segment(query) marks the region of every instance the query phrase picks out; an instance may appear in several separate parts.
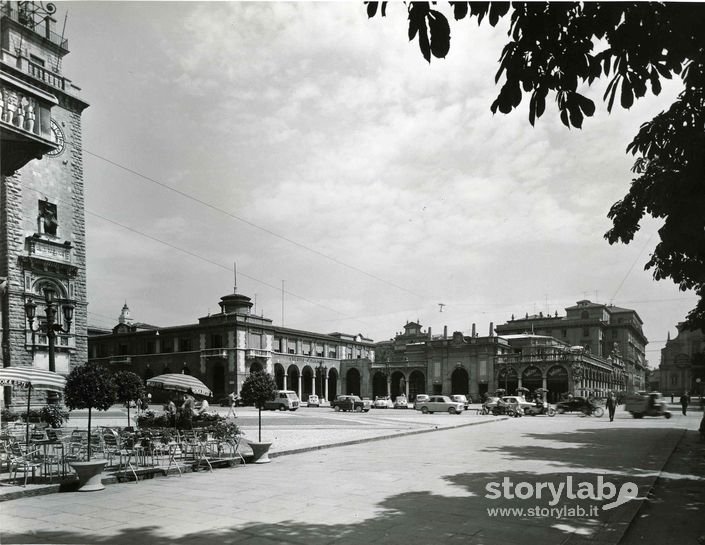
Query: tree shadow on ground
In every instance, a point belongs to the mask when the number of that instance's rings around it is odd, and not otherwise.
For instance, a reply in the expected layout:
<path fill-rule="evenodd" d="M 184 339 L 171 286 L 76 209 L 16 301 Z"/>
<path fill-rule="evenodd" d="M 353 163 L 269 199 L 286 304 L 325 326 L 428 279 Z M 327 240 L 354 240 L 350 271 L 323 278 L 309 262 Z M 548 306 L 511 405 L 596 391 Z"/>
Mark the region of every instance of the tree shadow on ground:
<path fill-rule="evenodd" d="M 291 520 L 274 523 L 229 524 L 226 517 L 205 531 L 188 533 L 175 537 L 165 535 L 164 524 L 123 529 L 111 537 L 80 529 L 70 532 L 32 531 L 20 533 L 2 532 L 2 543 L 141 544 L 168 545 L 204 544 L 289 545 L 342 545 L 368 543 L 379 545 L 422 545 L 434 543 L 473 545 L 501 545 L 528 542 L 550 544 L 618 543 L 639 509 L 640 501 L 628 501 L 609 510 L 601 509 L 616 498 L 587 498 L 578 494 L 579 490 L 588 490 L 579 483 L 588 483 L 595 489 L 601 480 L 614 485 L 617 495 L 629 481 L 637 485 L 639 498 L 644 498 L 654 483 L 656 473 L 682 434 L 682 430 L 671 430 L 664 440 L 663 429 L 615 429 L 581 430 L 565 433 L 522 435 L 518 441 L 527 443 L 484 449 L 517 462 L 515 471 L 465 472 L 445 476 L 445 481 L 451 485 L 449 496 L 425 491 L 409 492 L 390 497 L 377 504 L 379 515 L 352 523 L 325 524 L 326 513 L 320 512 L 321 523 L 314 524 Z M 555 471 L 546 473 L 522 470 L 522 461 L 548 461 L 557 465 Z M 705 468 L 700 467 L 695 475 L 684 467 L 673 477 L 690 482 L 703 478 Z M 689 497 L 684 509 L 702 509 L 702 498 Z M 574 448 L 564 449 L 540 445 L 541 440 L 550 439 Z M 503 491 L 505 481 L 514 497 L 489 495 L 491 490 Z M 556 490 L 564 487 L 560 498 L 556 502 L 549 486 Z M 184 519 L 191 517 L 197 526 L 198 513 L 184 513 Z M 572 478 L 572 499 L 567 495 L 568 477 Z M 568 455 L 571 468 L 560 469 Z M 703 452 L 695 445 L 691 451 L 701 457 Z M 535 492 L 543 482 L 540 498 Z M 611 489 L 602 489 L 608 496 Z M 234 505 L 233 516 L 239 513 Z M 525 509 L 521 513 L 510 509 Z"/>
<path fill-rule="evenodd" d="M 544 545 L 564 543 L 571 537 L 581 543 L 585 539 L 617 543 L 635 509 L 628 502 L 608 511 L 600 508 L 608 502 L 594 499 L 567 498 L 565 490 L 558 502 L 545 488 L 539 497 L 488 497 L 488 485 L 495 482 L 499 487 L 507 480 L 514 484 L 508 490 L 526 495 L 528 484 L 535 490 L 537 482 L 552 483 L 555 489 L 566 485 L 566 473 L 537 474 L 523 471 L 503 472 L 463 473 L 450 476 L 446 479 L 458 489 L 452 496 L 420 492 L 410 492 L 388 498 L 378 505 L 381 511 L 376 517 L 349 524 L 310 524 L 292 521 L 269 524 L 262 523 L 228 526 L 225 518 L 221 527 L 202 532 L 190 533 L 176 538 L 164 535 L 161 525 L 125 529 L 110 537 L 78 529 L 73 533 L 41 531 L 18 534 L 3 532 L 2 543 L 141 544 L 166 545 L 219 544 L 342 545 L 368 543 L 379 545 L 416 545 L 435 543 L 473 545 L 498 545 L 534 542 Z M 582 473 L 574 479 L 573 492 L 577 492 L 580 482 L 587 482 L 595 486 L 601 476 L 597 473 Z M 652 481 L 642 478 L 631 480 L 639 485 L 640 494 L 644 493 Z M 627 479 L 610 480 L 618 490 Z M 513 488 L 520 483 L 527 483 L 523 488 Z M 524 509 L 523 513 L 511 509 Z M 497 510 L 489 513 L 488 508 Z"/>
<path fill-rule="evenodd" d="M 617 428 L 607 429 L 594 428 L 573 430 L 569 432 L 545 434 L 523 434 L 517 444 L 484 448 L 484 452 L 495 452 L 499 455 L 519 460 L 541 460 L 551 464 L 558 468 L 563 467 L 592 469 L 609 468 L 609 473 L 627 473 L 631 475 L 648 475 L 662 468 L 664 457 L 668 456 L 683 434 L 683 429 L 669 429 L 653 428 L 635 429 Z M 553 443 L 565 443 L 565 448 L 541 443 L 549 440 Z M 640 454 L 634 457 L 635 452 Z"/>

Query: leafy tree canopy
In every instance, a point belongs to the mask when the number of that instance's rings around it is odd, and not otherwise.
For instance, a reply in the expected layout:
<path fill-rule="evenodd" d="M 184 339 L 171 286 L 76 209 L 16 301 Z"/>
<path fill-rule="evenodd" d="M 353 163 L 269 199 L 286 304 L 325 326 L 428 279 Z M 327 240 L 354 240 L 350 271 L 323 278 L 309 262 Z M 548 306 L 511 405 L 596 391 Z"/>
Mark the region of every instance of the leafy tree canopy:
<path fill-rule="evenodd" d="M 626 196 L 612 206 L 608 214 L 614 225 L 604 236 L 610 244 L 632 241 L 645 214 L 661 220 L 660 239 L 645 267 L 657 280 L 670 278 L 683 290 L 693 290 L 699 297 L 697 305 L 687 316 L 686 327 L 705 330 L 705 152 L 705 3 L 650 3 L 640 2 L 564 3 L 448 2 L 448 8 L 437 8 L 437 3 L 411 2 L 405 4 L 408 17 L 409 40 L 416 40 L 425 59 L 446 57 L 450 47 L 451 27 L 443 9 L 457 21 L 476 19 L 494 26 L 505 17 L 510 17 L 509 40 L 502 50 L 495 80 L 502 83 L 498 96 L 490 106 L 492 112 L 510 113 L 528 96 L 529 123 L 533 124 L 544 113 L 547 96 L 555 97 L 562 123 L 567 127 L 581 128 L 585 118 L 593 115 L 597 106 L 580 92 L 599 78 L 608 78 L 604 99 L 609 112 L 616 104 L 627 109 L 648 92 L 659 95 L 663 78 L 681 77 L 684 88 L 670 107 L 643 124 L 626 151 L 637 156 L 633 169 L 635 177 Z M 367 2 L 367 16 L 386 15 L 387 2 Z"/>
<path fill-rule="evenodd" d="M 140 400 L 145 395 L 145 388 L 141 378 L 133 372 L 129 371 L 119 371 L 112 376 L 116 386 L 116 395 L 117 401 L 124 403 L 134 400 Z"/>
<path fill-rule="evenodd" d="M 257 371 L 250 374 L 243 383 L 240 394 L 245 404 L 253 404 L 256 408 L 260 409 L 264 408 L 265 402 L 274 398 L 277 387 L 271 375 L 263 371 Z"/>
<path fill-rule="evenodd" d="M 65 403 L 69 409 L 88 409 L 107 410 L 116 402 L 116 388 L 110 373 L 104 368 L 88 364 L 84 364 L 73 369 L 67 377 L 64 393 Z"/>

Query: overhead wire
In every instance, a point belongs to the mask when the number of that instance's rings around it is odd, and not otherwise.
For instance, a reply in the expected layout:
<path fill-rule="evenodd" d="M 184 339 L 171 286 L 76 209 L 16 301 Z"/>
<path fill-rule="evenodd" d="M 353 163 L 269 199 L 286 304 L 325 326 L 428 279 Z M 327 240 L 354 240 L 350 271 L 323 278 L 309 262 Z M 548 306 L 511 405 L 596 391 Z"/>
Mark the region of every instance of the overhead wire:
<path fill-rule="evenodd" d="M 393 282 L 389 281 L 353 265 L 342 261 L 330 255 L 264 227 L 186 192 L 178 189 L 164 182 L 158 180 L 84 148 L 83 152 L 134 175 L 140 178 L 179 195 L 184 198 L 190 200 L 228 217 L 243 223 L 279 239 L 315 254 L 341 266 L 355 271 L 368 277 L 422 299 L 426 299 L 426 296 L 417 293 Z"/>
<path fill-rule="evenodd" d="M 229 266 L 224 265 L 169 242 L 106 217 L 100 214 L 84 209 L 85 214 L 96 217 L 102 220 L 134 233 L 175 250 L 220 268 L 229 271 L 231 270 Z M 370 327 L 370 325 L 361 320 L 354 318 L 347 318 L 344 314 L 337 310 L 290 291 L 284 291 L 283 293 L 291 296 L 349 319 L 354 319 L 364 325 Z M 238 274 L 253 281 L 281 292 L 281 287 L 273 285 L 265 281 L 242 272 L 238 270 Z M 35 192 L 43 196 L 43 192 L 32 187 L 22 184 L 25 188 Z M 69 205 L 73 204 L 58 198 L 57 201 Z"/>

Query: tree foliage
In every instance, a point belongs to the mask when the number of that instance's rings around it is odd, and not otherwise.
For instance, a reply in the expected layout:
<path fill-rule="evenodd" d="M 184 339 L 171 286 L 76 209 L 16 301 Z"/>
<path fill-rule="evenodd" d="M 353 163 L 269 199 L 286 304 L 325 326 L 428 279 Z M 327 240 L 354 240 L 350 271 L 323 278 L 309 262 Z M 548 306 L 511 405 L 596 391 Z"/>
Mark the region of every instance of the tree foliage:
<path fill-rule="evenodd" d="M 129 371 L 118 371 L 113 377 L 116 387 L 116 397 L 118 402 L 125 403 L 131 401 L 139 401 L 145 394 L 145 388 L 141 378 L 136 373 Z"/>
<path fill-rule="evenodd" d="M 145 396 L 146 390 L 141 378 L 135 373 L 131 371 L 118 371 L 112 376 L 116 387 L 116 400 L 122 403 L 127 403 L 127 410 L 128 426 L 130 421 L 130 402 L 133 401 L 140 403 L 142 398 Z"/>
<path fill-rule="evenodd" d="M 69 409 L 88 409 L 88 442 L 87 459 L 90 460 L 92 447 L 91 440 L 91 414 L 93 409 L 102 410 L 107 410 L 116 402 L 116 386 L 111 375 L 105 368 L 86 363 L 73 369 L 67 377 L 64 392 L 64 398 L 66 405 Z"/>
<path fill-rule="evenodd" d="M 271 375 L 263 371 L 254 371 L 248 376 L 243 383 L 240 393 L 244 403 L 248 405 L 252 404 L 259 409 L 258 420 L 258 436 L 261 443 L 262 431 L 261 413 L 266 401 L 273 399 L 277 388 L 276 384 Z"/>
<path fill-rule="evenodd" d="M 614 226 L 604 235 L 610 244 L 631 242 L 645 214 L 663 220 L 659 241 L 645 266 L 657 280 L 670 278 L 683 290 L 693 290 L 699 297 L 698 305 L 688 314 L 686 327 L 705 330 L 705 152 L 705 3 L 602 2 L 565 3 L 447 2 L 455 21 L 477 19 L 478 25 L 485 21 L 495 27 L 503 17 L 509 17 L 508 42 L 502 50 L 495 82 L 502 82 L 498 95 L 490 107 L 493 112 L 510 113 L 528 96 L 528 118 L 532 125 L 545 111 L 547 97 L 554 98 L 563 124 L 567 127 L 581 128 L 584 120 L 595 114 L 596 104 L 581 91 L 600 78 L 608 79 L 603 99 L 609 112 L 617 105 L 627 109 L 649 92 L 659 96 L 663 79 L 681 78 L 684 88 L 671 106 L 643 125 L 626 150 L 637 157 L 632 171 L 637 175 L 626 196 L 612 206 L 608 215 Z M 417 40 L 424 59 L 445 57 L 449 50 L 451 30 L 447 16 L 427 2 L 406 3 L 409 25 L 409 40 Z M 367 16 L 386 15 L 386 2 L 368 2 Z"/>
<path fill-rule="evenodd" d="M 107 410 L 116 402 L 116 389 L 113 379 L 108 371 L 101 367 L 89 364 L 84 364 L 73 369 L 67 377 L 64 393 L 65 403 L 69 409 L 88 409 Z"/>
<path fill-rule="evenodd" d="M 267 373 L 263 371 L 257 371 L 250 374 L 243 383 L 240 394 L 245 404 L 251 404 L 259 409 L 263 409 L 266 401 L 273 399 L 277 388 L 276 384 L 271 376 Z"/>

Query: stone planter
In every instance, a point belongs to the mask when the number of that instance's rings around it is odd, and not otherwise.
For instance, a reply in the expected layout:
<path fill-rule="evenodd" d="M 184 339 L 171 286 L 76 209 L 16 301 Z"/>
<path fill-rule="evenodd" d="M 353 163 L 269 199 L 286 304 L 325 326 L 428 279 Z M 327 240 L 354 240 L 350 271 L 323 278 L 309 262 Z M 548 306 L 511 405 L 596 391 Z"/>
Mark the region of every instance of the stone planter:
<path fill-rule="evenodd" d="M 268 452 L 273 442 L 248 442 L 253 452 L 253 462 L 259 464 L 264 463 L 268 463 L 271 461 L 268 455 Z"/>
<path fill-rule="evenodd" d="M 97 491 L 105 489 L 102 483 L 102 473 L 107 463 L 107 460 L 92 460 L 84 462 L 73 462 L 70 464 L 78 476 L 79 482 L 79 486 L 78 491 L 82 492 Z"/>

